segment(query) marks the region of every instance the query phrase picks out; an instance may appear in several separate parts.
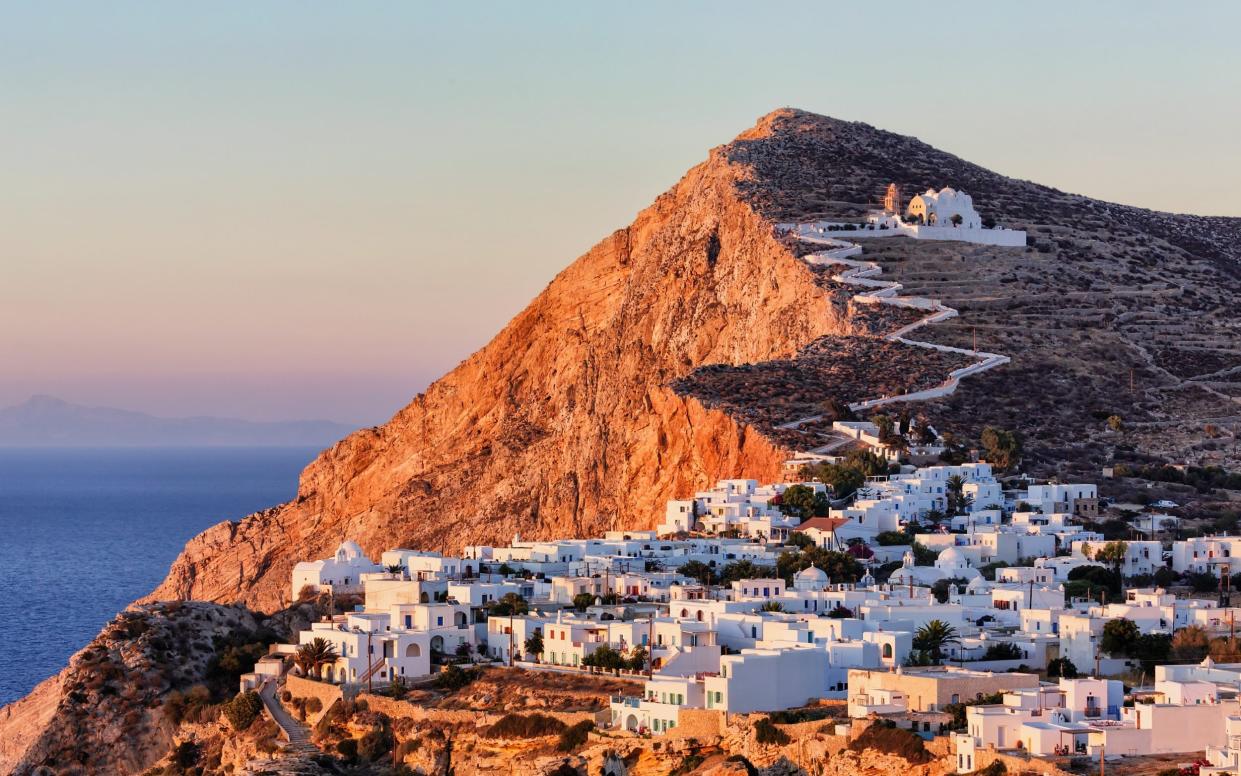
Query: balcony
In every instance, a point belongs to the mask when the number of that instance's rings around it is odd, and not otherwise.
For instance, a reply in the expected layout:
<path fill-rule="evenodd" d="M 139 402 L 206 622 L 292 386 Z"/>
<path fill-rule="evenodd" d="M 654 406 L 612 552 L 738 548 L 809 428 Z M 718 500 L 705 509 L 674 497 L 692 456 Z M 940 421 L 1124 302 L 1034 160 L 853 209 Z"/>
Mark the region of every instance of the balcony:
<path fill-rule="evenodd" d="M 611 703 L 627 707 L 636 708 L 640 707 L 641 698 L 634 696 L 625 696 L 613 695 L 611 698 Z"/>

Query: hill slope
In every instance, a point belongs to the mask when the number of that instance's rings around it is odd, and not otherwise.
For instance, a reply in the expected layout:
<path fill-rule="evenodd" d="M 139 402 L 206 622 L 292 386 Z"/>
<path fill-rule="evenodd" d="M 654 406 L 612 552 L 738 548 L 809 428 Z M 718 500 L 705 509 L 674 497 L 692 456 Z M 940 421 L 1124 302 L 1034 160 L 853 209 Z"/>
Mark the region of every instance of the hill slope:
<path fill-rule="evenodd" d="M 1190 455 L 1203 419 L 1233 415 L 1237 335 L 1227 304 L 1237 288 L 1241 220 L 1174 216 L 1099 202 L 1000 176 L 909 138 L 798 111 L 782 109 L 719 149 L 636 218 L 568 267 L 496 337 L 380 427 L 354 433 L 322 454 L 303 474 L 297 500 L 274 510 L 216 526 L 191 541 L 151 599 L 195 598 L 276 608 L 285 596 L 293 562 L 327 555 L 342 538 L 357 538 L 370 553 L 398 545 L 447 549 L 526 536 L 584 535 L 615 527 L 648 527 L 659 521 L 664 500 L 725 476 L 776 478 L 789 447 L 799 444 L 746 420 L 778 417 L 784 399 L 777 388 L 746 393 L 747 408 L 698 396 L 685 379 L 706 365 L 764 364 L 758 375 L 782 369 L 814 343 L 815 368 L 794 370 L 796 380 L 863 372 L 832 368 L 832 352 L 851 362 L 873 355 L 902 368 L 883 378 L 888 392 L 924 381 L 931 366 L 880 342 L 849 305 L 850 291 L 822 282 L 775 233 L 776 222 L 859 215 L 891 180 L 910 190 L 951 184 L 972 193 L 983 213 L 1034 234 L 1035 246 L 1025 251 L 894 239 L 871 241 L 866 249 L 912 292 L 936 295 L 963 311 L 961 320 L 922 331 L 924 337 L 961 345 L 977 325 L 980 348 L 1013 355 L 1014 363 L 968 382 L 952 397 L 918 407 L 944 428 L 975 436 L 984 421 L 1030 431 L 1033 463 L 1069 450 L 1087 467 L 1151 440 L 1166 455 Z M 1131 425 L 1133 439 L 1107 435 L 1098 414 L 1120 411 Z M 1196 331 L 1193 354 L 1204 366 L 1186 366 L 1188 341 L 1169 343 L 1169 327 Z M 822 385 L 824 399 L 861 388 Z M 1220 373 L 1209 385 L 1192 381 L 1208 369 Z"/>

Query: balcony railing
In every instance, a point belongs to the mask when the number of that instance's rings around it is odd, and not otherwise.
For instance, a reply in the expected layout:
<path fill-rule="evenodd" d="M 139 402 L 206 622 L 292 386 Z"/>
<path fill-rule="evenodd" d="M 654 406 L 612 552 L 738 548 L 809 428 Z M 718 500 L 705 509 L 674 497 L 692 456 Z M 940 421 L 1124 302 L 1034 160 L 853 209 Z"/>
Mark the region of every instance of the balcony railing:
<path fill-rule="evenodd" d="M 634 696 L 623 696 L 613 695 L 611 698 L 611 703 L 622 705 L 627 707 L 638 708 L 642 699 Z"/>

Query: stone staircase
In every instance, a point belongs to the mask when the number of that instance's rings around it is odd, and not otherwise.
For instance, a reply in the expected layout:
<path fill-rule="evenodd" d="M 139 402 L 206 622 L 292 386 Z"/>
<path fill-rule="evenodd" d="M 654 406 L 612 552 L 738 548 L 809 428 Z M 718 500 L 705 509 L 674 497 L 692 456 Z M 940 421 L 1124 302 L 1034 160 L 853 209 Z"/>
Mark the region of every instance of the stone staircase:
<path fill-rule="evenodd" d="M 269 680 L 264 684 L 259 693 L 265 707 L 272 718 L 281 729 L 287 742 L 283 750 L 285 757 L 304 759 L 321 752 L 311 741 L 311 732 L 308 726 L 289 713 L 279 701 L 276 695 L 278 687 L 277 682 Z"/>

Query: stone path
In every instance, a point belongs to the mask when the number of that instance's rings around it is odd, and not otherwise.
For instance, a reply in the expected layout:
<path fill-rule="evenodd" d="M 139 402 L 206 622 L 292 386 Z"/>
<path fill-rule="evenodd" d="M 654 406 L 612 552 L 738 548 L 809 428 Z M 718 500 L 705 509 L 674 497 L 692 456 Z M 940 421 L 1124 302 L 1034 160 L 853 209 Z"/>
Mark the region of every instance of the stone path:
<path fill-rule="evenodd" d="M 853 298 L 863 303 L 885 304 L 927 311 L 927 315 L 908 325 L 886 335 L 885 339 L 907 345 L 970 356 L 979 359 L 974 364 L 951 371 L 942 383 L 930 389 L 896 395 L 876 397 L 852 403 L 848 407 L 856 411 L 898 402 L 919 401 L 942 397 L 954 392 L 962 378 L 1008 363 L 1011 359 L 1004 355 L 953 347 L 925 341 L 908 339 L 906 335 L 922 327 L 956 317 L 958 312 L 937 300 L 925 297 L 898 296 L 902 286 L 899 282 L 874 279 L 884 271 L 878 263 L 853 259 L 864 251 L 859 244 L 836 238 L 816 235 L 812 232 L 813 225 L 782 225 L 800 240 L 825 246 L 826 250 L 804 256 L 803 261 L 820 266 L 841 265 L 845 270 L 833 276 L 838 282 L 867 290 Z M 795 429 L 805 424 L 822 420 L 824 415 L 818 414 L 782 424 L 776 428 Z"/>
<path fill-rule="evenodd" d="M 264 684 L 259 693 L 264 705 L 282 731 L 287 742 L 283 750 L 286 757 L 303 758 L 318 754 L 320 750 L 311 743 L 310 730 L 308 726 L 293 716 L 285 709 L 276 696 L 278 686 L 276 682 L 269 680 Z"/>

